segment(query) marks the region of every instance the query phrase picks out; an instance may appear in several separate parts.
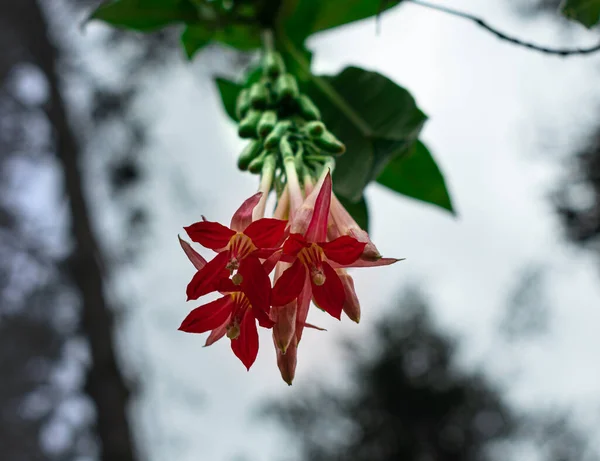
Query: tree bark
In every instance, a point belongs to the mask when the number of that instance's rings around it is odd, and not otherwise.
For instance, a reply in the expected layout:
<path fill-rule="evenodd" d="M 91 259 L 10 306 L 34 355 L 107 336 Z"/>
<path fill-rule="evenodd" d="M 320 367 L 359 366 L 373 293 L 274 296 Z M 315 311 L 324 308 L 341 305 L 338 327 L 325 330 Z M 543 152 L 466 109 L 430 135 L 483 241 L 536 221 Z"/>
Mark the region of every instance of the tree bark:
<path fill-rule="evenodd" d="M 96 412 L 96 429 L 99 440 L 102 461 L 135 461 L 135 455 L 127 412 L 129 389 L 118 367 L 113 344 L 113 316 L 104 293 L 105 289 L 102 271 L 102 255 L 92 228 L 89 211 L 82 185 L 80 145 L 69 123 L 67 112 L 60 88 L 60 77 L 57 67 L 61 49 L 52 43 L 48 28 L 39 0 L 0 0 L 0 21 L 11 28 L 19 41 L 14 46 L 26 47 L 32 64 L 37 65 L 45 74 L 49 84 L 50 97 L 45 109 L 53 130 L 56 154 L 63 169 L 64 189 L 71 213 L 71 231 L 74 242 L 74 249 L 67 261 L 67 266 L 74 284 L 78 290 L 82 301 L 81 331 L 89 341 L 92 361 L 86 377 L 85 390 L 95 404 Z"/>

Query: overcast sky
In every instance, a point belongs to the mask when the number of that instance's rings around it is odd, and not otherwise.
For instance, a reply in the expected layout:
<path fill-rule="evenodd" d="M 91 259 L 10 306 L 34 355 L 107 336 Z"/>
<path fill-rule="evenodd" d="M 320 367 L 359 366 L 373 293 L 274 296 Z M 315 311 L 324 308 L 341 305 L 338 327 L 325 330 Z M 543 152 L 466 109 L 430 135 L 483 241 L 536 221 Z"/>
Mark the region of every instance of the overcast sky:
<path fill-rule="evenodd" d="M 600 56 L 565 59 L 540 55 L 504 43 L 467 22 L 408 4 L 384 15 L 379 36 L 372 19 L 312 38 L 316 72 L 335 73 L 350 64 L 378 71 L 409 89 L 430 119 L 422 134 L 443 169 L 459 215 L 456 219 L 444 212 L 371 185 L 366 191 L 371 211 L 372 236 L 384 255 L 408 259 L 392 267 L 356 270 L 353 274 L 364 311 L 360 327 L 345 319 L 340 323 L 316 312 L 310 318 L 329 332 L 308 331 L 300 349 L 296 382 L 290 389 L 280 380 L 269 331 L 263 331 L 258 359 L 249 374 L 231 352 L 228 340 L 203 349 L 204 338 L 176 331 L 182 319 L 197 303 L 185 304 L 185 287 L 194 270 L 177 245 L 177 234 L 203 214 L 209 219 L 227 223 L 236 207 L 257 188 L 256 177 L 238 172 L 234 161 L 243 145 L 223 110 L 210 77 L 212 61 L 201 53 L 192 65 L 183 62 L 165 78 L 150 82 L 139 112 L 153 121 L 152 142 L 144 164 L 148 179 L 139 190 L 151 213 L 146 249 L 134 268 L 122 270 L 113 281 L 116 296 L 131 307 L 120 336 L 128 367 L 143 373 L 146 389 L 134 411 L 141 439 L 152 461 L 230 460 L 240 452 L 253 461 L 275 461 L 283 448 L 283 434 L 257 422 L 253 414 L 261 402 L 278 395 L 292 398 L 316 380 L 339 377 L 343 369 L 336 344 L 342 335 L 368 345 L 364 337 L 386 310 L 397 306 L 396 295 L 410 282 L 419 282 L 431 299 L 436 323 L 460 337 L 461 365 L 484 368 L 516 404 L 527 406 L 569 405 L 575 407 L 584 421 L 590 421 L 600 404 L 600 368 L 593 365 L 600 342 L 596 326 L 600 320 L 600 283 L 592 260 L 562 243 L 560 228 L 547 197 L 565 172 L 562 160 L 582 140 L 581 134 L 594 125 L 593 114 L 600 96 L 597 83 Z M 549 335 L 508 347 L 497 334 L 497 327 L 520 273 L 531 264 L 544 265 L 551 316 Z M 547 45 L 585 45 L 596 38 L 578 26 L 568 30 L 550 21 L 521 22 L 500 2 L 438 1 L 482 16 L 507 31 Z M 109 247 L 125 237 L 114 223 L 118 212 L 110 207 L 109 197 L 91 183 L 101 234 Z"/>

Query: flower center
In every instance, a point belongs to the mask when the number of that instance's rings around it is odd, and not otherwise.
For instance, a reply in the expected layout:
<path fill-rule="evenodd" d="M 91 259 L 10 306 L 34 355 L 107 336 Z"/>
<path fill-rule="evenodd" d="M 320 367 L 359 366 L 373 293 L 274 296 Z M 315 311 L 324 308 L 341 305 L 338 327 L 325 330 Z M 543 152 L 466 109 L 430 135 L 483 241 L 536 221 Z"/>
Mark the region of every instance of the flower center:
<path fill-rule="evenodd" d="M 300 260 L 308 269 L 313 283 L 318 286 L 322 286 L 326 282 L 326 277 L 323 270 L 322 262 L 324 258 L 324 254 L 322 249 L 317 244 L 313 243 L 310 247 L 302 249 L 297 256 Z"/>
<path fill-rule="evenodd" d="M 230 321 L 226 328 L 226 334 L 228 338 L 233 340 L 238 338 L 240 334 L 240 325 L 246 310 L 251 308 L 251 305 L 248 299 L 242 292 L 236 292 L 231 294 L 233 301 L 234 305 Z"/>
<path fill-rule="evenodd" d="M 231 268 L 237 269 L 239 262 L 250 254 L 257 249 L 257 248 L 249 237 L 242 233 L 238 232 L 231 238 L 227 248 L 230 250 L 231 258 L 229 265 L 236 266 Z"/>

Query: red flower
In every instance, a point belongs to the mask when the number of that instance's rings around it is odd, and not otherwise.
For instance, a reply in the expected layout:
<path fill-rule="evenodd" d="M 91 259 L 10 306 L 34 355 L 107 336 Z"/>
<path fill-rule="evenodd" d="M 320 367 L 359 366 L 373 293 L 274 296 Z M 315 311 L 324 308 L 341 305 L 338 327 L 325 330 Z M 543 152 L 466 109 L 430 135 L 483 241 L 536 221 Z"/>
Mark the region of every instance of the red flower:
<path fill-rule="evenodd" d="M 191 333 L 202 333 L 211 331 L 204 346 L 209 346 L 226 335 L 231 341 L 231 347 L 234 353 L 249 370 L 257 357 L 259 346 L 256 320 L 262 326 L 270 328 L 274 325 L 269 316 L 271 285 L 268 277 L 257 258 L 249 258 L 245 264 L 240 267 L 238 272 L 243 279 L 238 288 L 232 281 L 226 278 L 218 281 L 218 290 L 225 294 L 221 298 L 192 310 L 183 321 L 178 330 Z M 193 253 L 185 253 L 193 257 L 194 249 L 189 248 Z"/>
<path fill-rule="evenodd" d="M 355 262 L 362 254 L 366 243 L 349 236 L 343 236 L 326 243 L 327 227 L 331 197 L 331 175 L 327 174 L 318 191 L 311 213 L 297 213 L 297 219 L 310 220 L 304 234 L 292 233 L 284 243 L 282 260 L 293 263 L 277 281 L 273 290 L 272 305 L 282 307 L 297 298 L 305 287 L 309 286 L 316 305 L 334 317 L 340 319 L 346 296 L 342 282 L 329 261 L 341 266 L 347 266 Z M 308 305 L 305 312 L 297 312 L 297 322 L 304 323 L 308 312 Z M 306 199 L 303 209 L 309 207 L 316 191 Z M 304 223 L 292 223 L 292 229 L 303 228 Z"/>
<path fill-rule="evenodd" d="M 243 276 L 240 270 L 246 261 L 269 257 L 276 251 L 285 237 L 286 221 L 269 218 L 262 218 L 252 222 L 252 211 L 260 200 L 263 193 L 259 192 L 245 201 L 232 217 L 230 228 L 218 223 L 204 220 L 184 228 L 192 240 L 218 253 L 215 257 L 197 272 L 187 287 L 188 300 L 194 300 L 205 294 L 215 291 L 215 286 L 219 280 L 232 276 L 231 280 L 237 287 L 244 281 Z M 252 273 L 245 271 L 247 277 L 253 277 Z M 254 262 L 252 267 L 257 267 Z"/>

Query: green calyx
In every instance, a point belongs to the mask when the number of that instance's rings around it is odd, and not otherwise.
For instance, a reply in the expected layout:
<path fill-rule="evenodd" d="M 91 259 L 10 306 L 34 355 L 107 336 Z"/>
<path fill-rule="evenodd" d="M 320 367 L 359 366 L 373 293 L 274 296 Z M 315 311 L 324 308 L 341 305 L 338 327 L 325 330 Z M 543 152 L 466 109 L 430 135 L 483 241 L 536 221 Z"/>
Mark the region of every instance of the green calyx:
<path fill-rule="evenodd" d="M 249 139 L 249 143 L 245 146 L 238 159 L 238 169 L 255 174 L 274 176 L 273 186 L 279 196 L 282 192 L 290 166 L 299 178 L 316 180 L 325 168 L 332 168 L 334 162 L 333 157 L 340 155 L 346 150 L 344 144 L 332 134 L 321 120 L 320 111 L 307 95 L 301 93 L 296 78 L 286 70 L 282 56 L 271 48 L 264 53 L 260 66 L 261 74 L 259 81 L 253 83 L 239 93 L 236 103 L 236 114 L 239 120 L 238 133 L 240 137 Z"/>

